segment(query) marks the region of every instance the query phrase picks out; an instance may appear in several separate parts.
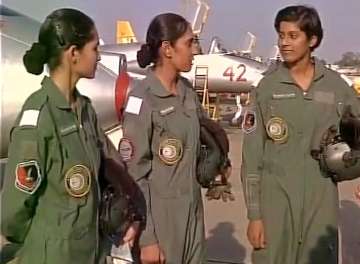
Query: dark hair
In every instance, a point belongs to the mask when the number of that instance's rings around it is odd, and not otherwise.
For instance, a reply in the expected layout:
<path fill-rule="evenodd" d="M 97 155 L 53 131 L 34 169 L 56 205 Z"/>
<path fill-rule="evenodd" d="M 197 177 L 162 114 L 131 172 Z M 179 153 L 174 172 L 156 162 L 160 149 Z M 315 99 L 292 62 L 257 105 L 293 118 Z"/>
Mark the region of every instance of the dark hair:
<path fill-rule="evenodd" d="M 278 12 L 276 16 L 274 25 L 277 32 L 279 32 L 280 28 L 280 24 L 282 21 L 291 22 L 296 22 L 301 30 L 304 31 L 309 40 L 313 36 L 317 36 L 317 42 L 311 49 L 312 51 L 319 46 L 322 40 L 323 36 L 323 31 L 319 15 L 315 8 L 310 7 L 301 5 L 297 5 L 295 6 L 289 6 L 282 9 Z"/>
<path fill-rule="evenodd" d="M 137 53 L 137 60 L 140 67 L 144 68 L 152 62 L 156 63 L 159 55 L 158 51 L 163 41 L 169 41 L 173 45 L 186 31 L 190 25 L 182 16 L 176 14 L 170 13 L 165 13 L 156 16 L 151 22 L 148 29 L 146 37 L 146 44 L 142 45 L 140 50 Z"/>
<path fill-rule="evenodd" d="M 31 48 L 27 51 L 23 57 L 23 62 L 28 72 L 37 75 L 42 73 L 44 64 L 48 64 L 50 71 L 56 68 L 60 64 L 61 54 L 71 46 L 75 44 L 79 50 L 94 37 L 93 32 L 95 26 L 93 20 L 79 10 L 65 8 L 53 11 L 50 15 L 47 16 L 40 29 L 38 38 L 38 42 L 34 43 Z"/>

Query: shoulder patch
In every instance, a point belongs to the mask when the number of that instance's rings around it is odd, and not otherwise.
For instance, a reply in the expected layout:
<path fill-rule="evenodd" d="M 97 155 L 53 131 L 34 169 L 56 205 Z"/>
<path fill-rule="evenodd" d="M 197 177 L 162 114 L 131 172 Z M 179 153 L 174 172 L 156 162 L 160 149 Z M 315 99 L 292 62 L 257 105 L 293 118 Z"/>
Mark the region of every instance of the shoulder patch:
<path fill-rule="evenodd" d="M 37 190 L 41 183 L 42 179 L 38 163 L 34 160 L 30 160 L 32 161 L 28 161 L 17 164 L 15 174 L 16 174 L 15 181 L 15 187 L 19 190 L 28 194 L 32 194 Z"/>
<path fill-rule="evenodd" d="M 118 150 L 123 160 L 124 161 L 126 162 L 131 160 L 134 154 L 134 148 L 132 143 L 130 140 L 130 139 L 122 137 L 119 143 Z"/>
<path fill-rule="evenodd" d="M 127 103 L 125 110 L 125 112 L 133 114 L 139 115 L 143 99 L 138 97 L 132 96 L 130 96 Z"/>
<path fill-rule="evenodd" d="M 19 126 L 32 126 L 36 127 L 37 125 L 39 115 L 40 111 L 38 110 L 25 110 L 22 114 L 22 116 L 19 123 Z"/>
<path fill-rule="evenodd" d="M 246 110 L 243 118 L 242 125 L 242 130 L 247 134 L 249 134 L 256 130 L 257 124 L 256 115 L 255 111 L 251 110 Z"/>

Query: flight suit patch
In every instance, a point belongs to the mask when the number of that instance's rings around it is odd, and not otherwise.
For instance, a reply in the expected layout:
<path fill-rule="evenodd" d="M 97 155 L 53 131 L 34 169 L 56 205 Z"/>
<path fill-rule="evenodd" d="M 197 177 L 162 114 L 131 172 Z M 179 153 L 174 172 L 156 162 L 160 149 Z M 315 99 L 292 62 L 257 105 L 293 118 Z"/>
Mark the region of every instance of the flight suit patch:
<path fill-rule="evenodd" d="M 273 117 L 267 122 L 266 127 L 266 131 L 268 136 L 276 143 L 284 143 L 287 141 L 288 137 L 288 126 L 285 120 L 279 117 Z"/>
<path fill-rule="evenodd" d="M 125 112 L 137 115 L 139 115 L 142 103 L 142 99 L 138 97 L 132 96 L 130 96 L 128 100 L 128 102 L 125 109 Z"/>
<path fill-rule="evenodd" d="M 168 107 L 164 109 L 160 110 L 160 114 L 161 116 L 165 116 L 175 111 L 175 107 L 173 106 L 169 106 L 171 107 Z"/>
<path fill-rule="evenodd" d="M 38 110 L 25 110 L 22 115 L 20 122 L 19 121 L 19 126 L 32 126 L 36 127 L 40 111 Z"/>
<path fill-rule="evenodd" d="M 242 130 L 247 134 L 249 134 L 256 130 L 257 124 L 256 115 L 255 111 L 251 110 L 246 110 L 244 116 L 241 127 L 242 127 Z"/>
<path fill-rule="evenodd" d="M 118 150 L 120 154 L 121 158 L 122 156 L 123 161 L 130 161 L 132 158 L 134 154 L 134 148 L 132 142 L 127 138 L 121 138 L 119 144 Z"/>
<path fill-rule="evenodd" d="M 16 165 L 16 172 L 15 187 L 21 191 L 26 193 L 28 194 L 32 194 L 37 190 L 41 183 L 42 179 L 38 163 L 34 160 L 30 161 L 22 162 Z"/>
<path fill-rule="evenodd" d="M 165 139 L 164 139 L 160 142 L 158 154 L 161 161 L 165 163 L 167 165 L 173 165 L 177 163 L 182 157 L 183 153 L 183 146 L 181 141 L 177 139 L 171 138 L 167 138 Z"/>
<path fill-rule="evenodd" d="M 69 194 L 73 197 L 79 198 L 84 196 L 89 192 L 91 184 L 91 175 L 90 171 L 86 166 L 78 164 L 79 165 L 75 165 L 68 170 L 65 175 L 64 182 L 65 180 L 65 188 Z"/>
<path fill-rule="evenodd" d="M 294 93 L 288 93 L 284 94 L 274 94 L 272 95 L 272 99 L 278 100 L 281 99 L 285 99 L 296 98 L 296 94 Z"/>

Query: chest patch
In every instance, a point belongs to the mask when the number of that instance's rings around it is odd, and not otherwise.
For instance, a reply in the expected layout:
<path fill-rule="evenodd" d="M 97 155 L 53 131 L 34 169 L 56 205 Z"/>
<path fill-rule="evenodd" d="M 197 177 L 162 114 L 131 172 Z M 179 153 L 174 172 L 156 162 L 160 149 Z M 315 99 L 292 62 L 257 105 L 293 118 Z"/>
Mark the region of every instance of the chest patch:
<path fill-rule="evenodd" d="M 276 143 L 284 143 L 287 141 L 288 137 L 288 126 L 285 120 L 279 117 L 274 117 L 270 119 L 269 120 L 266 125 L 266 131 L 268 136 Z"/>
<path fill-rule="evenodd" d="M 183 153 L 183 146 L 181 141 L 177 139 L 171 138 L 166 138 L 161 141 L 159 145 L 159 150 L 158 154 L 161 161 L 165 163 L 167 165 L 172 165 L 176 164 L 179 160 L 181 160 Z"/>
<path fill-rule="evenodd" d="M 65 188 L 70 196 L 74 197 L 79 198 L 84 196 L 89 192 L 91 184 L 91 175 L 90 171 L 86 166 L 78 164 L 72 167 L 66 172 L 64 180 L 65 182 Z"/>
<path fill-rule="evenodd" d="M 281 99 L 285 99 L 296 98 L 296 94 L 294 93 L 286 93 L 282 94 L 274 94 L 272 95 L 272 99 L 278 100 Z"/>
<path fill-rule="evenodd" d="M 175 107 L 173 106 L 169 106 L 171 107 L 168 107 L 164 109 L 160 110 L 160 114 L 161 116 L 165 116 L 175 111 Z"/>

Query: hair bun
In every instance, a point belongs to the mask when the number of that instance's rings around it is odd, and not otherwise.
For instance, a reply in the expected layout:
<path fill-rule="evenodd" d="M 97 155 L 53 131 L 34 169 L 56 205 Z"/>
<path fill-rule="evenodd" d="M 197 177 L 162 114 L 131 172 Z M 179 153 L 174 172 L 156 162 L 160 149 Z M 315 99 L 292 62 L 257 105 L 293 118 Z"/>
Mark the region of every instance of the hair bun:
<path fill-rule="evenodd" d="M 30 73 L 37 75 L 41 74 L 43 71 L 43 67 L 45 63 L 46 63 L 48 58 L 47 54 L 46 47 L 40 43 L 36 42 L 31 46 L 30 50 L 26 51 L 25 55 L 23 57 L 23 62 L 27 71 Z"/>
<path fill-rule="evenodd" d="M 141 68 L 144 68 L 154 61 L 154 56 L 150 45 L 148 44 L 144 44 L 140 47 L 142 48 L 137 52 L 137 59 L 138 63 Z"/>

